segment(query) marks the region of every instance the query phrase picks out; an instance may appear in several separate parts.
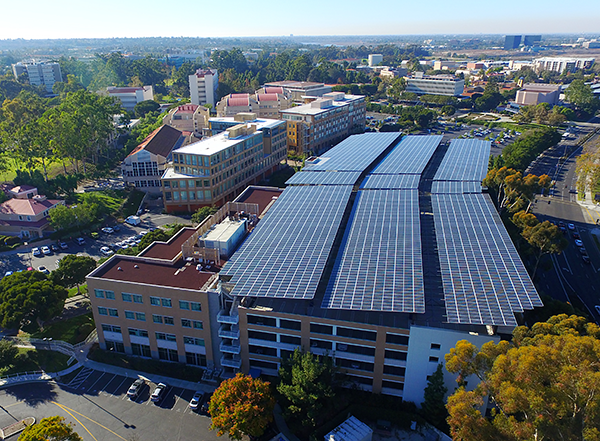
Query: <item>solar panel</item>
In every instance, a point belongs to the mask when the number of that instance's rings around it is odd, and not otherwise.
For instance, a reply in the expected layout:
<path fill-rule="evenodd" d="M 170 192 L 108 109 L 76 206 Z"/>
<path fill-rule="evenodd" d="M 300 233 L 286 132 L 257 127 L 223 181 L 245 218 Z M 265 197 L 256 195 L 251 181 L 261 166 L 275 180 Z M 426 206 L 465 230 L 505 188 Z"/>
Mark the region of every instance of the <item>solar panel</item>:
<path fill-rule="evenodd" d="M 491 201 L 487 195 L 479 194 L 458 194 L 456 195 L 431 195 L 432 200 L 436 234 L 446 307 L 447 321 L 453 323 L 517 326 L 514 312 L 519 312 L 543 305 L 518 254 Z"/>
<path fill-rule="evenodd" d="M 420 178 L 420 174 L 397 174 L 395 175 L 368 175 L 361 185 L 361 189 L 418 189 Z"/>
<path fill-rule="evenodd" d="M 322 304 L 322 308 L 357 310 L 405 312 L 425 313 L 422 266 L 418 190 L 405 191 L 359 191 L 352 211 Z"/>
<path fill-rule="evenodd" d="M 455 194 L 478 193 L 482 193 L 482 186 L 480 181 L 433 181 L 431 191 L 432 194 Z"/>
<path fill-rule="evenodd" d="M 360 176 L 362 172 L 318 172 L 302 171 L 294 174 L 291 178 L 286 181 L 286 185 L 354 185 Z"/>
<path fill-rule="evenodd" d="M 397 173 L 404 174 L 419 174 L 423 171 L 442 139 L 442 135 L 436 136 L 427 136 L 411 135 L 403 138 L 399 144 L 388 154 L 372 172 L 374 174 L 393 174 Z"/>
<path fill-rule="evenodd" d="M 272 297 L 302 299 L 313 298 L 329 255 L 352 190 L 352 186 L 293 186 L 286 189 L 221 272 L 232 277 L 232 282 L 236 284 L 232 294 L 241 296 Z"/>
<path fill-rule="evenodd" d="M 434 178 L 434 181 L 481 181 L 486 177 L 491 146 L 491 142 L 475 139 L 457 139 L 451 141 L 449 148 L 442 161 Z"/>
<path fill-rule="evenodd" d="M 366 134 L 354 135 L 341 142 L 321 156 L 317 162 L 306 166 L 303 171 L 355 171 L 362 172 L 393 143 L 397 142 L 401 135 L 400 133 L 364 133 Z"/>

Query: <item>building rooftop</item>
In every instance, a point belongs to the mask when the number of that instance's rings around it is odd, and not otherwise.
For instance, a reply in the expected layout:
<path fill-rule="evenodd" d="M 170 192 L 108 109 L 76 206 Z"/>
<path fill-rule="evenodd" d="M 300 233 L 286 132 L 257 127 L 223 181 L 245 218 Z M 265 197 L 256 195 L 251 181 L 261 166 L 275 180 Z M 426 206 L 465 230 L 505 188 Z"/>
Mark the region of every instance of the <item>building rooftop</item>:
<path fill-rule="evenodd" d="M 34 198 L 30 199 L 18 199 L 11 199 L 5 202 L 0 205 L 0 214 L 5 215 L 24 215 L 35 216 L 51 208 L 55 205 L 62 202 L 59 200 L 54 200 L 48 199 L 42 200 Z"/>
<path fill-rule="evenodd" d="M 283 115 L 290 114 L 315 115 L 329 111 L 334 108 L 346 106 L 355 101 L 364 99 L 364 96 L 360 95 L 347 95 L 342 99 L 333 100 L 333 99 L 324 97 L 316 100 L 311 103 L 279 111 Z"/>
<path fill-rule="evenodd" d="M 172 261 L 181 251 L 181 247 L 184 242 L 192 236 L 195 231 L 195 228 L 183 228 L 167 242 L 155 242 L 140 253 L 139 256 L 142 257 L 162 259 Z"/>
<path fill-rule="evenodd" d="M 291 81 L 287 80 L 285 81 L 278 81 L 272 82 L 265 84 L 264 88 L 270 87 L 295 88 L 301 89 L 305 89 L 316 88 L 325 86 L 324 83 L 311 82 L 295 81 Z"/>
<path fill-rule="evenodd" d="M 263 214 L 268 207 L 283 193 L 283 189 L 272 187 L 264 187 L 250 186 L 245 189 L 233 202 L 255 203 L 259 205 L 259 216 Z"/>
<path fill-rule="evenodd" d="M 145 150 L 158 156 L 168 157 L 172 150 L 177 144 L 182 134 L 182 132 L 168 125 L 163 125 L 155 130 L 143 140 L 143 142 L 134 149 L 128 156 L 128 157 L 136 154 L 142 150 Z"/>
<path fill-rule="evenodd" d="M 185 113 L 186 114 L 191 114 L 195 113 L 195 112 L 199 106 L 200 105 L 188 104 L 187 104 L 177 107 L 174 113 L 177 114 Z"/>

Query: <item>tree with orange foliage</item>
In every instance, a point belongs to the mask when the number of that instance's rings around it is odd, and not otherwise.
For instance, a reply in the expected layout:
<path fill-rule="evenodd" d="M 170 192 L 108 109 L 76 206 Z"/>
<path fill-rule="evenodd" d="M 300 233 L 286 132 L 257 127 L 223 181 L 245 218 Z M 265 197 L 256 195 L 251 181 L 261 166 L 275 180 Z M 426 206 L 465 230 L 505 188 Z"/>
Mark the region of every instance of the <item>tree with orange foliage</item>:
<path fill-rule="evenodd" d="M 234 378 L 224 381 L 215 391 L 211 399 L 209 409 L 212 420 L 211 429 L 216 430 L 219 437 L 227 433 L 233 440 L 240 440 L 244 435 L 256 437 L 261 436 L 273 418 L 273 412 L 275 401 L 270 387 L 270 383 L 238 373 Z"/>

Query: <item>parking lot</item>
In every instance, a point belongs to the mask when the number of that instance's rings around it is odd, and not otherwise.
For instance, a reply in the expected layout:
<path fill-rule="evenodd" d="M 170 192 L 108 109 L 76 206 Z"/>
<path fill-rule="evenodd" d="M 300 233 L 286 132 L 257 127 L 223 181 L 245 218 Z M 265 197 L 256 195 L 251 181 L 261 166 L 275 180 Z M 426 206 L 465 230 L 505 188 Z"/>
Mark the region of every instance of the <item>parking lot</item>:
<path fill-rule="evenodd" d="M 85 441 L 132 440 L 179 440 L 200 439 L 210 441 L 217 440 L 216 432 L 209 429 L 211 422 L 209 417 L 193 411 L 188 407 L 195 390 L 178 387 L 170 387 L 162 401 L 156 404 L 149 400 L 156 384 L 148 380 L 136 400 L 132 401 L 125 394 L 135 378 L 84 368 L 69 384 L 61 385 L 50 382 L 17 385 L 0 391 L 0 427 L 5 427 L 20 419 L 32 416 L 39 420 L 46 417 L 58 415 L 65 418 Z"/>

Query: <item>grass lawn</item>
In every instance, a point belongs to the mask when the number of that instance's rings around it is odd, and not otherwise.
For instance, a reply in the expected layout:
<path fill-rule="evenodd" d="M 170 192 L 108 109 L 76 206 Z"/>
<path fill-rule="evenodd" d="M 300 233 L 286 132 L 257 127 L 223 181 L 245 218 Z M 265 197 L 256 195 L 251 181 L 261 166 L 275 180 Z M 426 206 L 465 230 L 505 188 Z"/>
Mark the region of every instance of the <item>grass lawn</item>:
<path fill-rule="evenodd" d="M 69 289 L 68 290 L 68 298 L 74 297 L 74 296 L 78 295 L 78 291 L 76 286 Z M 86 294 L 88 293 L 87 286 L 88 285 L 80 285 L 79 288 L 79 294 Z"/>
<path fill-rule="evenodd" d="M 43 331 L 38 330 L 37 332 L 31 334 L 31 338 L 42 338 L 46 337 L 55 340 L 61 340 L 73 344 L 81 343 L 92 331 L 95 327 L 91 311 L 90 313 L 54 323 L 45 327 Z"/>
<path fill-rule="evenodd" d="M 70 357 L 61 353 L 53 351 L 39 350 L 27 348 L 19 348 L 19 353 L 14 363 L 7 367 L 0 369 L 0 373 L 4 375 L 25 372 L 43 370 L 47 372 L 57 372 L 67 368 L 68 367 L 67 362 Z"/>

